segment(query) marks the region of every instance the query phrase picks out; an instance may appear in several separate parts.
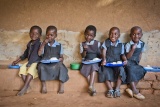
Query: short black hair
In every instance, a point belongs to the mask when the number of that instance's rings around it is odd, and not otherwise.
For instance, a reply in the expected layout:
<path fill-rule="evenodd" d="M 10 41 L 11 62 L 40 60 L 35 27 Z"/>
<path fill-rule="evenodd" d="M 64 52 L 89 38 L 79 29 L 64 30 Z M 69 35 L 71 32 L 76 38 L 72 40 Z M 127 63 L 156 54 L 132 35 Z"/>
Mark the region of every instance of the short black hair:
<path fill-rule="evenodd" d="M 88 25 L 90 26 L 87 26 L 84 33 L 86 33 L 88 30 L 93 31 L 94 31 L 94 36 L 96 36 L 96 27 L 92 25 Z"/>
<path fill-rule="evenodd" d="M 135 26 L 131 28 L 130 33 L 131 34 L 132 34 L 134 30 L 140 29 L 140 30 L 142 34 L 142 31 L 141 27 L 137 26 Z"/>
<path fill-rule="evenodd" d="M 111 33 L 111 31 L 116 29 L 116 31 L 117 29 L 120 35 L 120 29 L 117 27 L 112 27 L 109 31 L 109 36 Z"/>
<path fill-rule="evenodd" d="M 42 30 L 39 26 L 35 25 L 31 27 L 30 30 L 30 34 L 32 30 L 37 29 L 38 29 L 39 34 L 41 35 L 42 34 Z"/>
<path fill-rule="evenodd" d="M 55 26 L 51 25 L 47 27 L 46 32 L 46 33 L 50 30 L 55 30 L 57 33 L 57 28 Z"/>

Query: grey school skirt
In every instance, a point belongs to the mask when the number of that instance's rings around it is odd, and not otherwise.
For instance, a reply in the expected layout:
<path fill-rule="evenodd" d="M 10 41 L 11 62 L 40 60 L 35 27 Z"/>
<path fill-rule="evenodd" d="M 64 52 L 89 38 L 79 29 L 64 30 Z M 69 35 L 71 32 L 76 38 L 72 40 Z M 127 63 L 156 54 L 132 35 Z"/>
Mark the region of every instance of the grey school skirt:
<path fill-rule="evenodd" d="M 99 82 L 104 82 L 108 80 L 109 81 L 113 82 L 117 81 L 118 77 L 119 76 L 120 76 L 123 83 L 126 79 L 126 75 L 125 71 L 123 67 L 111 67 L 101 66 L 98 72 L 99 73 L 98 78 Z"/>
<path fill-rule="evenodd" d="M 58 62 L 56 63 L 43 64 L 43 63 L 38 64 L 38 71 L 39 77 L 41 81 L 52 80 L 59 80 L 64 83 L 65 82 L 69 79 L 68 72 L 68 70 L 62 62 Z"/>
<path fill-rule="evenodd" d="M 92 64 L 82 64 L 80 71 L 83 76 L 87 78 L 90 74 L 91 76 L 91 73 L 94 71 L 98 71 L 99 67 L 99 63 L 96 63 Z"/>
<path fill-rule="evenodd" d="M 146 72 L 144 68 L 140 65 L 134 61 L 128 61 L 128 63 L 126 67 L 125 68 L 127 77 L 126 82 L 127 83 L 133 82 L 137 82 L 142 79 L 145 75 Z"/>

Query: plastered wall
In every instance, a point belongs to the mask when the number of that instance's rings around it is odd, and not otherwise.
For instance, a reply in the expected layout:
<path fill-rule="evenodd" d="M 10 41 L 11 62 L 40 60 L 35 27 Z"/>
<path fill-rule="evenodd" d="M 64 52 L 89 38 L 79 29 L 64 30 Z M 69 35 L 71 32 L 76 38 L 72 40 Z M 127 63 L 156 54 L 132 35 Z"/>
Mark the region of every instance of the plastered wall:
<path fill-rule="evenodd" d="M 1 30 L 0 35 L 2 35 L 0 41 L 0 49 L 1 55 L 0 60 L 13 60 L 22 54 L 24 50 L 26 47 L 27 42 L 30 40 L 28 33 L 29 32 L 19 31 L 14 32 L 8 31 L 2 31 Z M 83 41 L 84 41 L 84 37 L 83 32 L 76 32 L 63 30 L 59 30 L 58 33 L 58 37 L 55 39 L 58 41 L 63 45 L 64 51 L 64 56 L 65 60 L 64 62 L 68 67 L 70 63 L 75 62 L 79 62 L 81 61 L 81 57 L 79 53 L 79 43 Z M 152 65 L 159 66 L 160 64 L 160 53 L 159 49 L 160 41 L 160 31 L 158 30 L 154 30 L 156 31 L 144 32 L 143 32 L 144 34 L 142 38 L 143 42 L 144 40 L 146 44 L 145 49 L 145 51 L 142 56 L 141 64 L 144 65 Z M 104 34 L 100 32 L 98 32 L 96 37 L 95 39 L 100 41 L 103 42 L 105 38 L 109 37 L 108 36 L 107 34 Z M 128 41 L 129 39 L 129 34 L 127 33 L 121 33 L 121 35 L 120 40 L 124 43 Z M 42 36 L 41 39 L 44 40 L 42 39 L 46 36 Z M 16 39 L 15 37 L 16 35 Z"/>
<path fill-rule="evenodd" d="M 160 53 L 159 49 L 160 41 L 160 0 L 0 0 L 0 15 L 1 13 L 0 22 L 0 60 L 6 60 L 11 61 L 15 59 L 22 54 L 26 47 L 26 43 L 30 40 L 28 33 L 31 26 L 35 25 L 39 25 L 43 30 L 42 41 L 45 35 L 45 30 L 47 26 L 51 25 L 55 25 L 58 29 L 58 36 L 56 39 L 63 45 L 64 49 L 65 63 L 68 67 L 71 62 L 80 62 L 81 58 L 79 52 L 79 43 L 84 41 L 83 32 L 86 26 L 91 24 L 97 26 L 97 34 L 96 39 L 102 42 L 108 36 L 108 32 L 111 27 L 115 26 L 119 27 L 121 31 L 121 35 L 120 39 L 122 42 L 126 42 L 129 40 L 129 36 L 128 36 L 130 28 L 136 25 L 142 27 L 144 35 L 142 39 L 146 44 L 146 50 L 142 57 L 141 64 L 144 65 L 151 65 L 160 66 Z"/>

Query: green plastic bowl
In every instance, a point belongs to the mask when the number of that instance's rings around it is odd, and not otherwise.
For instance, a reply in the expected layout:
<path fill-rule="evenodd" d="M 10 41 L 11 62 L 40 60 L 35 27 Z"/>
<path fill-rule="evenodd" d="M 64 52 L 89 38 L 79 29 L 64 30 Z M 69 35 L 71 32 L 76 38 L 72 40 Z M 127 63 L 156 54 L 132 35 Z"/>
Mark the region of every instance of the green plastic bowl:
<path fill-rule="evenodd" d="M 80 68 L 80 64 L 78 63 L 71 63 L 70 66 L 71 69 L 74 70 L 79 70 Z"/>

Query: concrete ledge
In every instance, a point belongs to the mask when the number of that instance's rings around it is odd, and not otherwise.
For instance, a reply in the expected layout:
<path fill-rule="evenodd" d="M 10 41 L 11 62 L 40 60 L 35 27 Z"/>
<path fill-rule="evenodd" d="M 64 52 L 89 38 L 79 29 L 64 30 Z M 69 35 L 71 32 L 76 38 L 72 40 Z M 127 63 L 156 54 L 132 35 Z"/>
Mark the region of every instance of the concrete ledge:
<path fill-rule="evenodd" d="M 19 89 L 23 86 L 23 82 L 22 80 L 18 75 L 18 69 L 0 69 L 0 74 L 1 72 L 0 79 L 0 90 L 21 90 Z M 65 83 L 65 91 L 71 91 L 86 92 L 88 88 L 87 80 L 82 76 L 78 70 L 70 70 L 69 68 L 69 75 L 70 79 Z M 47 90 L 50 91 L 58 91 L 59 81 L 55 80 L 53 81 L 47 81 Z M 97 92 L 105 92 L 107 89 L 104 83 L 98 83 L 98 77 L 96 73 L 95 85 Z M 41 83 L 38 77 L 31 82 L 31 85 L 32 91 L 40 91 L 41 87 Z M 126 85 L 122 85 L 121 88 L 123 89 L 127 87 Z"/>
<path fill-rule="evenodd" d="M 18 75 L 18 69 L 14 69 L 0 68 L 0 74 L 1 72 L 0 79 L 0 90 L 3 91 L 5 90 L 8 91 L 20 90 L 23 85 L 23 81 L 22 80 Z M 65 91 L 82 92 L 87 92 L 88 86 L 86 78 L 83 77 L 78 70 L 74 70 L 68 69 L 69 71 L 68 73 L 70 78 L 65 84 Z M 160 92 L 160 87 L 159 89 L 160 83 L 160 81 L 159 80 L 155 80 L 155 78 L 151 79 L 148 74 L 152 74 L 151 77 L 153 77 L 153 73 L 147 73 L 147 77 L 143 77 L 146 79 L 142 79 L 139 83 L 137 87 L 140 91 L 141 92 L 145 94 L 145 93 L 152 94 L 159 94 Z M 47 90 L 50 91 L 57 91 L 59 87 L 59 81 L 55 80 L 53 81 L 47 81 Z M 98 93 L 99 92 L 105 92 L 107 89 L 104 83 L 98 83 L 98 77 L 96 72 L 95 87 Z M 41 89 L 41 83 L 38 77 L 31 82 L 31 85 L 32 91 L 40 91 Z M 127 88 L 127 85 L 121 85 L 121 92 L 123 93 L 125 88 Z M 154 73 L 154 75 L 157 75 L 157 73 Z M 116 84 L 112 83 L 113 86 Z"/>

